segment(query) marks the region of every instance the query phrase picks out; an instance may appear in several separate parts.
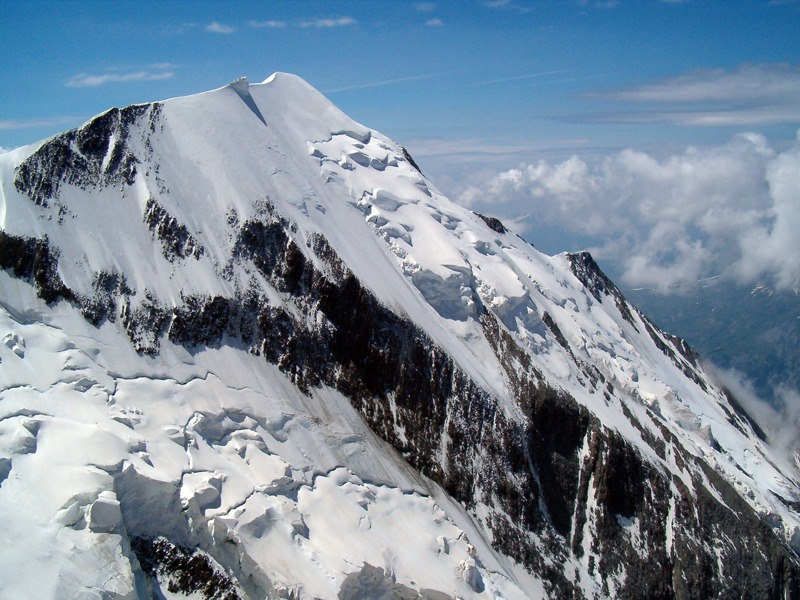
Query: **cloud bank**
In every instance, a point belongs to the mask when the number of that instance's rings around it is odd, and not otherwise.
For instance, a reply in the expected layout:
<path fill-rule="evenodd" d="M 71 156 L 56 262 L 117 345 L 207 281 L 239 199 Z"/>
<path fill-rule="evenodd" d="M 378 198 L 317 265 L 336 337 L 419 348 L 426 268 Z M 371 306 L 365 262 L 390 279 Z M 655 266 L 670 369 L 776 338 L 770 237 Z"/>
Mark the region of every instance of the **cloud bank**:
<path fill-rule="evenodd" d="M 776 152 L 762 135 L 751 133 L 737 135 L 725 145 L 703 149 L 692 147 L 663 159 L 631 148 L 589 162 L 576 155 L 562 162 L 539 161 L 497 174 L 484 183 L 468 187 L 460 196 L 459 201 L 478 210 L 502 216 L 531 215 L 518 229 L 535 243 L 537 231 L 556 230 L 590 250 L 599 258 L 615 264 L 626 285 L 651 287 L 667 293 L 671 286 L 723 274 L 744 283 L 765 282 L 782 289 L 800 289 L 800 255 L 797 237 L 800 227 L 800 131 L 797 140 L 786 150 Z"/>

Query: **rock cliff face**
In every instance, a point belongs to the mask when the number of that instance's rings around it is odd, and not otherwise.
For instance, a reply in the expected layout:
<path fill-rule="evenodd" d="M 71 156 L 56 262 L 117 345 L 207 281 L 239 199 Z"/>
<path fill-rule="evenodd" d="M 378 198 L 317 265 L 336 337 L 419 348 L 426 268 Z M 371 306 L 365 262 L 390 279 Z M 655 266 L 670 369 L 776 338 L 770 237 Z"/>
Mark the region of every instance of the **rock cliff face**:
<path fill-rule="evenodd" d="M 380 597 L 729 598 L 800 598 L 798 472 L 760 437 L 749 417 L 708 378 L 697 355 L 682 340 L 661 331 L 628 302 L 587 253 L 545 258 L 495 220 L 453 206 L 429 185 L 405 149 L 349 120 L 303 82 L 279 74 L 258 87 L 242 83 L 185 99 L 108 111 L 76 130 L 2 158 L 4 317 L 9 353 L 32 321 L 73 333 L 74 342 L 29 355 L 30 365 L 44 367 L 67 351 L 81 354 L 43 379 L 11 373 L 17 359 L 2 353 L 3 411 L 0 432 L 8 468 L 0 490 L 0 504 L 37 494 L 33 481 L 57 466 L 46 449 L 68 443 L 55 424 L 93 418 L 106 433 L 70 468 L 101 471 L 99 478 L 64 493 L 56 528 L 42 526 L 42 555 L 68 534 L 82 557 L 56 560 L 51 595 L 83 588 L 110 597 L 148 597 L 157 591 L 214 597 Z M 78 564 L 100 565 L 98 552 L 87 550 L 101 535 L 115 561 L 103 563 L 109 579 L 102 585 L 72 573 Z M 18 445 L 23 429 L 46 448 Z M 53 519 L 45 511 L 29 518 L 32 527 Z M 5 555 L 0 567 L 8 572 L 14 561 Z M 13 531 L 12 514 L 0 526 Z M 349 525 L 350 509 L 362 516 Z"/>

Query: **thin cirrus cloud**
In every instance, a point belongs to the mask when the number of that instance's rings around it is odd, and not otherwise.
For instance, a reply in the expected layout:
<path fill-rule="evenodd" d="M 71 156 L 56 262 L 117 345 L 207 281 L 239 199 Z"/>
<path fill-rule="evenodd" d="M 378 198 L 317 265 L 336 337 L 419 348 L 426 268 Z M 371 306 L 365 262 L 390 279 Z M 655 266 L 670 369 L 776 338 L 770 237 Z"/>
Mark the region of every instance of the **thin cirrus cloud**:
<path fill-rule="evenodd" d="M 400 83 L 428 79 L 436 76 L 432 74 L 426 74 L 424 75 L 419 75 L 378 81 L 359 84 L 355 84 L 336 88 L 323 90 L 323 93 L 329 94 L 333 93 L 349 91 L 369 88 L 380 87 Z"/>
<path fill-rule="evenodd" d="M 725 109 L 718 110 L 644 111 L 639 111 L 620 113 L 595 113 L 561 117 L 565 120 L 581 123 L 612 123 L 616 122 L 635 123 L 645 123 L 666 122 L 684 126 L 758 126 L 787 123 L 800 123 L 800 106 L 792 106 L 768 105 L 749 108 Z"/>
<path fill-rule="evenodd" d="M 75 122 L 80 117 L 68 116 L 58 117 L 23 120 L 0 120 L 0 130 L 17 130 L 41 128 L 48 128 L 62 125 L 66 123 Z"/>
<path fill-rule="evenodd" d="M 441 19 L 435 18 L 427 21 L 426 22 L 426 26 L 431 27 L 439 27 L 443 25 L 443 21 Z"/>
<path fill-rule="evenodd" d="M 125 83 L 143 81 L 154 81 L 172 79 L 175 75 L 174 71 L 164 70 L 153 71 L 143 70 L 139 70 L 125 73 L 113 72 L 101 74 L 94 74 L 81 73 L 74 76 L 65 82 L 66 87 L 79 88 L 85 88 L 98 87 L 112 83 Z"/>
<path fill-rule="evenodd" d="M 304 28 L 331 28 L 352 26 L 356 24 L 356 20 L 349 16 L 342 16 L 344 17 L 332 18 L 324 18 L 302 21 L 299 23 L 299 27 Z"/>
<path fill-rule="evenodd" d="M 516 82 L 539 78 L 557 74 L 562 74 L 568 72 L 563 70 L 549 70 L 551 71 L 546 71 L 529 74 L 501 78 L 497 78 L 475 82 L 466 83 L 456 86 L 444 88 L 440 91 L 460 90 L 468 88 L 494 85 L 504 83 Z"/>
<path fill-rule="evenodd" d="M 481 3 L 486 7 L 492 9 L 506 10 L 515 12 L 524 13 L 530 12 L 532 9 L 529 7 L 510 0 L 485 0 Z"/>
<path fill-rule="evenodd" d="M 262 21 L 254 21 L 252 20 L 248 22 L 249 26 L 253 28 L 264 28 L 281 29 L 286 28 L 287 24 L 285 21 L 270 20 Z"/>
<path fill-rule="evenodd" d="M 733 70 L 711 69 L 693 71 L 683 75 L 632 88 L 606 93 L 589 93 L 589 97 L 654 106 L 650 109 L 579 116 L 577 120 L 596 122 L 612 121 L 643 122 L 663 121 L 686 125 L 729 126 L 734 125 L 756 125 L 800 122 L 800 66 L 787 63 L 746 63 Z"/>
<path fill-rule="evenodd" d="M 351 26 L 356 25 L 357 21 L 353 17 L 347 16 L 333 18 L 328 18 L 308 19 L 290 23 L 278 20 L 266 20 L 262 21 L 252 20 L 248 22 L 249 27 L 253 28 L 272 29 L 283 29 L 289 27 L 297 27 L 307 29 L 326 29 Z"/>

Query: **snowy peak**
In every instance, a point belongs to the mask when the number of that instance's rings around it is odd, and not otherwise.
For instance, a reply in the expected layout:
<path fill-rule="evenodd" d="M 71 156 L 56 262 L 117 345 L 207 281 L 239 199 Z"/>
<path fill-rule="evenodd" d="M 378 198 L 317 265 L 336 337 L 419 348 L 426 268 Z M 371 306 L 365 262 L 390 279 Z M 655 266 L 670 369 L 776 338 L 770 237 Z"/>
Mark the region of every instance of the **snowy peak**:
<path fill-rule="evenodd" d="M 245 104 L 255 115 L 262 123 L 267 124 L 257 105 L 255 103 L 249 91 L 249 83 L 244 76 L 229 84 L 231 88 L 236 92 Z"/>
<path fill-rule="evenodd" d="M 241 597 L 357 597 L 365 590 L 421 597 L 640 597 L 671 580 L 664 597 L 789 593 L 797 591 L 800 525 L 797 465 L 787 464 L 755 431 L 745 413 L 710 379 L 697 355 L 682 340 L 661 331 L 625 299 L 587 253 L 546 257 L 495 220 L 454 205 L 429 182 L 402 146 L 350 119 L 299 77 L 278 72 L 259 85 L 242 78 L 211 92 L 108 111 L 71 131 L 0 157 L 0 262 L 3 294 L 0 315 L 0 505 L 18 507 L 35 501 L 49 472 L 61 468 L 94 476 L 59 483 L 53 502 L 33 512 L 0 509 L 0 529 L 11 535 L 20 524 L 42 533 L 25 547 L 42 576 L 42 595 L 72 595 L 77 588 L 100 589 L 77 565 L 98 564 L 97 535 L 107 535 L 118 597 L 147 596 L 182 584 L 182 569 L 199 560 L 217 582 Z M 58 553 L 51 567 L 44 559 L 71 539 L 80 558 Z M 64 446 L 75 436 L 85 440 L 83 453 L 69 454 Z M 142 502 L 159 507 L 160 519 L 147 521 Z"/>

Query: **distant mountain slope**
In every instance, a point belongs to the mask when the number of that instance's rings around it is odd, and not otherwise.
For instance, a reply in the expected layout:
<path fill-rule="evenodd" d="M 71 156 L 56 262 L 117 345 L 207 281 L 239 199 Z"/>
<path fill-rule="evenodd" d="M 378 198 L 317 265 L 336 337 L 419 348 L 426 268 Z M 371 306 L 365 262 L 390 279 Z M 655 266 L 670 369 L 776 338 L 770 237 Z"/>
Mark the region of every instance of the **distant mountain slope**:
<path fill-rule="evenodd" d="M 719 367 L 736 370 L 746 375 L 753 384 L 760 397 L 775 402 L 775 391 L 782 386 L 800 391 L 800 297 L 796 292 L 775 290 L 765 286 L 747 287 L 726 280 L 714 279 L 680 289 L 668 296 L 643 289 L 626 291 L 626 296 L 664 328 L 686 338 L 707 359 Z"/>
<path fill-rule="evenodd" d="M 15 543 L 0 550 L 0 596 L 144 598 L 190 593 L 207 598 L 456 598 L 623 598 L 796 597 L 800 592 L 800 490 L 797 465 L 787 463 L 762 440 L 745 413 L 710 380 L 696 354 L 684 341 L 660 330 L 628 302 L 587 253 L 546 257 L 494 220 L 454 205 L 436 190 L 401 146 L 348 118 L 303 80 L 280 72 L 255 86 L 241 80 L 212 92 L 105 112 L 80 128 L 0 157 L 0 361 L 0 532 Z"/>

